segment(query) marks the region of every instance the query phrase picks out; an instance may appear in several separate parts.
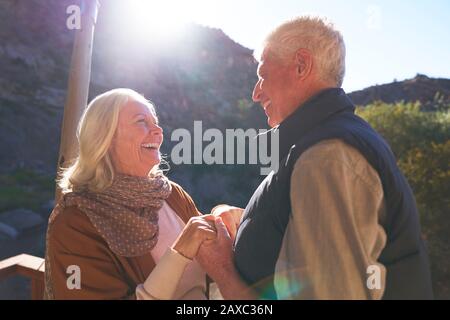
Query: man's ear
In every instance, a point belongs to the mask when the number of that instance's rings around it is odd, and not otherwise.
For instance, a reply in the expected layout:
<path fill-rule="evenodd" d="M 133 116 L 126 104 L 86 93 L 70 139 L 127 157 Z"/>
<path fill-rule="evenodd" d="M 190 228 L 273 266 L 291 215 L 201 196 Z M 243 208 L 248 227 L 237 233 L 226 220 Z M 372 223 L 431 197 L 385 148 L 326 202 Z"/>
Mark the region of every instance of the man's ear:
<path fill-rule="evenodd" d="M 295 58 L 296 73 L 299 79 L 303 80 L 305 79 L 311 74 L 313 66 L 313 57 L 310 51 L 306 49 L 302 48 L 296 51 Z"/>

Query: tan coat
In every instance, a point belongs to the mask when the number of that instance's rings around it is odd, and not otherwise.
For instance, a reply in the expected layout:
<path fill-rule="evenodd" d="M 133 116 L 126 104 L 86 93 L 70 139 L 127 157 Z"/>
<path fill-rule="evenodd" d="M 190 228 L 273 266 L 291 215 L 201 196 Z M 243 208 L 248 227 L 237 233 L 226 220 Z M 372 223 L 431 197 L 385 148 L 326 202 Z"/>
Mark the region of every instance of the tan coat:
<path fill-rule="evenodd" d="M 116 255 L 108 246 L 106 242 L 92 224 L 86 214 L 74 206 L 67 208 L 55 218 L 48 234 L 48 256 L 51 272 L 51 281 L 55 299 L 135 299 L 136 286 L 144 282 L 155 266 L 151 253 L 137 257 L 124 257 Z M 172 192 L 166 203 L 172 208 L 185 223 L 193 216 L 200 215 L 191 197 L 176 183 L 171 182 Z M 81 273 L 81 289 L 68 289 L 67 281 L 71 274 L 67 272 L 67 268 L 72 265 L 79 266 Z"/>

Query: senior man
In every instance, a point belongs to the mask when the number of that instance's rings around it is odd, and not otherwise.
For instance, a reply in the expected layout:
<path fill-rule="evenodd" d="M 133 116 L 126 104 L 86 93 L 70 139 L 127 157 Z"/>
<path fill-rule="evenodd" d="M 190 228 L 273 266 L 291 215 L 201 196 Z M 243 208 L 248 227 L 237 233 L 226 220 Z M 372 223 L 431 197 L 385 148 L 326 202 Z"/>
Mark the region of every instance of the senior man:
<path fill-rule="evenodd" d="M 232 239 L 227 231 L 227 221 L 217 220 L 218 239 L 204 243 L 197 258 L 208 273 L 216 282 L 225 299 L 267 298 L 272 299 L 415 299 L 432 298 L 428 258 L 421 236 L 418 214 L 413 194 L 406 180 L 397 166 L 395 158 L 386 141 L 363 120 L 354 114 L 354 105 L 341 88 L 345 71 L 345 47 L 342 35 L 324 19 L 304 16 L 285 22 L 270 33 L 256 57 L 259 61 L 258 78 L 253 94 L 253 100 L 260 103 L 264 109 L 270 126 L 279 131 L 280 145 L 280 166 L 277 172 L 270 173 L 254 193 L 239 220 L 236 238 Z"/>

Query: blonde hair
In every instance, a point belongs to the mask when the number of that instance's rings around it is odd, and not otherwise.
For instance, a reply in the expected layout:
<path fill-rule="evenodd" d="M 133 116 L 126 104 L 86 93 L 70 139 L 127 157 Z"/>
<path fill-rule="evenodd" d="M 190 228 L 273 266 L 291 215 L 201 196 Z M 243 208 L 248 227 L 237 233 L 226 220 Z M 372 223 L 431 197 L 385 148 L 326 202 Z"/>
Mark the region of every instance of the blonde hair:
<path fill-rule="evenodd" d="M 113 137 L 117 128 L 119 115 L 122 108 L 130 101 L 137 101 L 147 105 L 156 118 L 156 113 L 153 104 L 140 94 L 131 89 L 121 88 L 111 90 L 100 95 L 93 99 L 84 112 L 78 125 L 77 136 L 79 144 L 79 154 L 70 167 L 66 168 L 60 168 L 60 178 L 58 184 L 63 193 L 78 190 L 87 190 L 95 192 L 100 192 L 111 185 L 114 178 L 115 173 L 112 161 L 109 152 Z"/>
<path fill-rule="evenodd" d="M 346 50 L 342 34 L 336 29 L 332 23 L 325 18 L 311 16 L 305 15 L 289 20 L 276 28 L 268 35 L 259 49 L 254 52 L 255 60 L 259 60 L 264 49 L 268 50 L 283 61 L 287 61 L 298 49 L 302 48 L 309 49 L 317 61 L 318 69 L 322 79 L 326 81 L 331 81 L 337 86 L 341 88 L 345 73 L 345 60 Z"/>

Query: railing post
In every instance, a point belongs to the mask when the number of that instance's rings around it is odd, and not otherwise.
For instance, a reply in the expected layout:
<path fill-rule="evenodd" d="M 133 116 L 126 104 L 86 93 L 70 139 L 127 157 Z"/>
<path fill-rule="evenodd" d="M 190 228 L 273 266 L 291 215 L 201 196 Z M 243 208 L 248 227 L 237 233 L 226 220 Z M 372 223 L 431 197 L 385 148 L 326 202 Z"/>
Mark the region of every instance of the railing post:
<path fill-rule="evenodd" d="M 32 277 L 31 284 L 31 299 L 34 300 L 42 300 L 43 298 L 45 286 L 43 279 L 33 278 Z"/>

